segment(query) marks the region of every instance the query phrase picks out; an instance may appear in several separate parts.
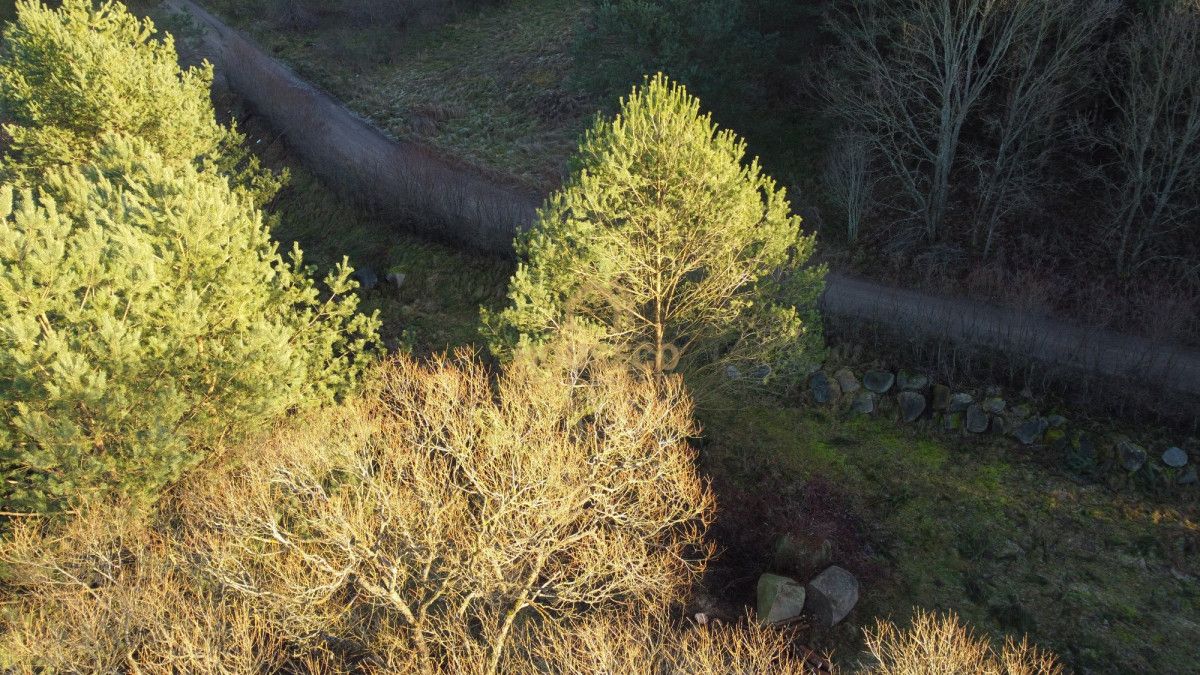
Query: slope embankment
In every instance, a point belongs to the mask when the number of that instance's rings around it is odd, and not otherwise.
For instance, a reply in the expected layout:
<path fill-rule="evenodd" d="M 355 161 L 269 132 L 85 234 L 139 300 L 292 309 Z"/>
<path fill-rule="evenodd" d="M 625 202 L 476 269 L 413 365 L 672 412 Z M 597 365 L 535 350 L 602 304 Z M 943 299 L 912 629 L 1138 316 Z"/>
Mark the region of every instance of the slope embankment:
<path fill-rule="evenodd" d="M 307 168 L 344 191 L 406 222 L 422 234 L 489 252 L 510 254 L 513 235 L 531 221 L 542 196 L 505 183 L 501 179 L 444 157 L 424 146 L 392 139 L 262 51 L 254 42 L 189 0 L 165 0 L 166 7 L 191 15 L 200 30 L 201 51 L 216 67 L 228 86 L 282 135 Z M 1047 368 L 1135 384 L 1131 391 L 1167 392 L 1174 405 L 1192 407 L 1200 397 L 1200 353 L 1179 346 L 1105 330 L 1092 329 L 1061 320 L 958 299 L 893 288 L 836 273 L 829 276 L 822 309 L 830 316 L 883 326 L 908 340 L 931 340 L 997 351 L 1012 357 L 1045 364 Z"/>

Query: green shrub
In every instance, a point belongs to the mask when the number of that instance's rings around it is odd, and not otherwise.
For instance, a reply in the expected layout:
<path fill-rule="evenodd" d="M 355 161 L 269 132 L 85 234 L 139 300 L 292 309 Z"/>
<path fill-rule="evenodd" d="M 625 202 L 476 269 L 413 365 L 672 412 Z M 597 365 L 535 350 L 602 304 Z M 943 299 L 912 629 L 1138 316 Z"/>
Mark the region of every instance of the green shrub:
<path fill-rule="evenodd" d="M 325 280 L 332 297 L 323 301 L 296 249 L 289 263 L 281 258 L 250 198 L 233 192 L 222 176 L 164 160 L 142 143 L 109 136 L 96 152 L 97 163 L 82 169 L 53 169 L 37 192 L 4 184 L 0 206 L 0 472 L 5 484 L 0 493 L 10 509 L 48 512 L 91 495 L 121 495 L 144 503 L 204 457 L 208 449 L 226 437 L 269 423 L 271 418 L 297 406 L 327 401 L 350 388 L 364 366 L 363 351 L 377 337 L 378 319 L 359 314 L 345 263 Z"/>
<path fill-rule="evenodd" d="M 105 133 L 142 139 L 168 163 L 194 163 L 231 175 L 235 186 L 252 194 L 260 207 L 282 186 L 282 180 L 260 166 L 258 160 L 241 147 L 242 135 L 217 123 L 210 97 L 212 65 L 181 70 L 171 35 L 158 35 L 150 19 L 140 20 L 119 3 L 110 1 L 97 5 L 91 0 L 65 0 L 57 10 L 36 0 L 22 0 L 17 4 L 18 18 L 4 29 L 5 49 L 0 54 L 0 118 L 9 141 L 2 164 L 6 179 L 22 186 L 32 185 L 49 169 L 58 166 L 81 166 L 95 158 Z"/>
<path fill-rule="evenodd" d="M 497 314 L 485 314 L 485 333 L 500 355 L 522 342 L 537 344 L 558 331 L 571 316 L 582 320 L 600 333 L 607 342 L 660 371 L 679 369 L 688 374 L 771 364 L 777 367 L 797 363 L 820 345 L 819 322 L 814 305 L 823 285 L 824 268 L 806 267 L 815 239 L 800 232 L 800 219 L 791 214 L 785 191 L 761 172 L 756 161 L 744 164 L 745 144 L 731 130 L 717 130 L 710 117 L 700 113 L 698 100 L 660 74 L 632 91 L 614 120 L 597 119 L 576 154 L 574 176 L 540 209 L 538 221 L 515 242 L 520 263 L 509 289 L 510 306 Z"/>

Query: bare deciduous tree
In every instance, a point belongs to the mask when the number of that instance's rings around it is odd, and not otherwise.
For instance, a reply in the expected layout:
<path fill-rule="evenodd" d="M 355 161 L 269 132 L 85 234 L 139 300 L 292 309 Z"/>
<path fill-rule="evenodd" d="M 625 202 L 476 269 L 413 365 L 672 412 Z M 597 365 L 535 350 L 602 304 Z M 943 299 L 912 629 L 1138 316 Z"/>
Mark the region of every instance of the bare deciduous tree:
<path fill-rule="evenodd" d="M 856 2 L 850 10 L 834 14 L 832 24 L 844 47 L 827 94 L 833 110 L 850 130 L 870 137 L 915 218 L 923 223 L 927 239 L 937 239 L 944 229 L 954 177 L 969 161 L 978 177 L 972 240 L 986 254 L 990 253 L 999 225 L 1014 208 L 1032 201 L 1043 180 L 1042 168 L 1064 128 L 1056 121 L 1077 87 L 1077 75 L 1086 65 L 1085 54 L 1098 27 L 1116 11 L 1114 2 L 1031 0 L 910 0 L 898 3 Z M 963 131 L 973 126 L 986 130 L 986 139 L 968 147 Z"/>
<path fill-rule="evenodd" d="M 1046 182 L 1045 167 L 1054 150 L 1067 138 L 1067 129 L 1060 119 L 1066 106 L 1078 93 L 1085 80 L 1079 76 L 1092 61 L 1088 52 L 1100 27 L 1112 18 L 1119 4 L 1112 0 L 1015 0 L 1010 7 L 1021 27 L 997 83 L 997 106 L 986 114 L 984 127 L 991 131 L 988 139 L 972 148 L 969 153 L 979 175 L 976 191 L 972 242 L 986 258 L 991 252 L 999 226 L 1007 216 L 1020 207 L 1033 205 Z"/>
<path fill-rule="evenodd" d="M 1187 229 L 1200 233 L 1200 20 L 1200 0 L 1170 0 L 1159 8 L 1137 18 L 1111 58 L 1108 94 L 1114 114 L 1108 123 L 1097 123 L 1088 131 L 1088 140 L 1111 154 L 1112 159 L 1101 175 L 1110 201 L 1109 235 L 1116 268 L 1126 276 L 1147 262 L 1167 255 L 1158 246 L 1166 236 Z"/>
<path fill-rule="evenodd" d="M 959 163 L 963 131 L 980 104 L 986 90 L 999 78 L 1010 53 L 1027 24 L 1024 0 L 907 0 L 900 2 L 855 2 L 850 9 L 833 13 L 830 25 L 843 46 L 836 58 L 836 76 L 829 79 L 825 92 L 833 114 L 841 119 L 849 130 L 863 133 L 875 140 L 878 152 L 909 204 L 907 209 L 923 226 L 927 239 L 939 238 L 949 205 L 952 175 Z"/>
<path fill-rule="evenodd" d="M 874 178 L 871 171 L 871 160 L 872 142 L 861 134 L 843 133 L 839 138 L 829 156 L 824 177 L 825 186 L 833 202 L 845 212 L 847 221 L 847 239 L 852 242 L 857 239 L 863 221 L 872 206 Z"/>
<path fill-rule="evenodd" d="M 695 472 L 686 439 L 694 433 L 690 406 L 677 378 L 634 379 L 621 364 L 596 361 L 582 341 L 550 345 L 550 356 L 518 356 L 494 389 L 485 370 L 468 358 L 438 362 L 427 368 L 403 359 L 384 369 L 373 401 L 356 416 L 372 422 L 358 438 L 345 439 L 315 462 L 298 452 L 262 472 L 251 472 L 231 501 L 212 496 L 219 506 L 211 518 L 225 535 L 209 555 L 222 582 L 271 609 L 283 634 L 314 635 L 350 615 L 367 613 L 390 628 L 373 633 L 395 643 L 386 653 L 411 659 L 424 671 L 453 658 L 481 665 L 486 673 L 500 670 L 517 623 L 526 615 L 544 623 L 569 618 L 590 607 L 628 603 L 655 606 L 684 593 L 708 556 L 701 537 L 713 499 Z"/>

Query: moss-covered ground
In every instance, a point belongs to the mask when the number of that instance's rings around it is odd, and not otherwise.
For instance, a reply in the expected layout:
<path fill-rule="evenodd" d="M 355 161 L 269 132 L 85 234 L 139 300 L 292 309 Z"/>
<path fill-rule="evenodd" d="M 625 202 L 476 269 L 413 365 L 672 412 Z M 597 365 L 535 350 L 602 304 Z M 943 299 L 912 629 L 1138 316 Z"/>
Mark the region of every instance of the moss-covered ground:
<path fill-rule="evenodd" d="M 1061 473 L 1041 456 L 1051 450 L 1017 448 L 1009 438 L 969 438 L 899 425 L 887 414 L 870 419 L 771 401 L 740 401 L 726 409 L 701 413 L 705 424 L 704 469 L 729 488 L 730 500 L 752 495 L 766 504 L 762 519 L 781 530 L 792 529 L 773 509 L 816 531 L 834 532 L 834 559 L 865 576 L 862 601 L 849 623 L 816 640 L 825 646 L 853 651 L 859 628 L 877 616 L 906 617 L 914 607 L 954 611 L 997 639 L 1024 634 L 1055 651 L 1080 672 L 1197 672 L 1196 647 L 1200 638 L 1200 526 L 1195 503 L 1157 502 L 1135 492 L 1115 490 Z M 781 492 L 800 506 L 776 505 L 763 492 Z M 795 496 L 811 486 L 825 497 L 825 504 Z M 771 549 L 751 551 L 765 568 L 773 565 Z"/>

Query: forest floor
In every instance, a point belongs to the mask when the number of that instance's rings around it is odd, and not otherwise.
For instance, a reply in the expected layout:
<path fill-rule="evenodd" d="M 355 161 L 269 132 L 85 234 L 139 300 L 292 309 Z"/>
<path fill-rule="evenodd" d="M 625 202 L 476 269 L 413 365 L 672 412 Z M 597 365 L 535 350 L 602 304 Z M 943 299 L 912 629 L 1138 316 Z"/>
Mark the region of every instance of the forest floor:
<path fill-rule="evenodd" d="M 711 479 L 718 496 L 718 518 L 713 533 L 722 550 L 710 573 L 707 590 L 736 611 L 753 601 L 753 583 L 761 571 L 780 568 L 773 552 L 777 538 L 784 533 L 826 536 L 833 542 L 832 561 L 854 571 L 862 581 L 862 600 L 847 621 L 828 632 L 810 631 L 803 637 L 813 648 L 834 650 L 840 662 L 852 661 L 861 646 L 861 630 L 880 616 L 903 621 L 915 608 L 955 611 L 993 639 L 1027 634 L 1081 672 L 1196 672 L 1195 646 L 1200 643 L 1200 507 L 1194 493 L 1149 494 L 1128 485 L 1095 483 L 1066 473 L 1048 447 L 1017 448 L 1009 439 L 944 434 L 922 425 L 900 426 L 886 414 L 865 418 L 803 405 L 798 398 L 744 394 L 724 400 L 698 413 L 705 428 L 699 467 Z M 400 226 L 349 205 L 296 167 L 292 186 L 277 199 L 275 235 L 283 248 L 298 240 L 310 261 L 324 268 L 347 254 L 353 264 L 407 275 L 399 290 L 385 284 L 364 295 L 366 309 L 380 309 L 386 337 L 423 353 L 461 346 L 478 347 L 479 307 L 500 305 L 511 266 L 508 261 L 462 252 L 402 233 Z M 435 125 L 411 124 L 408 110 L 427 93 L 405 94 L 411 83 L 441 79 L 449 84 L 498 58 L 467 26 L 394 47 L 419 57 L 420 69 L 381 62 L 376 73 L 359 73 L 365 82 L 378 82 L 379 73 L 396 70 L 394 91 L 367 95 L 372 86 L 348 75 L 320 75 L 319 67 L 341 74 L 347 55 L 321 48 L 337 42 L 325 37 L 274 36 L 267 25 L 250 31 L 276 53 L 374 121 L 367 101 L 396 106 L 394 134 L 423 134 L 420 139 L 448 149 L 459 147 L 488 167 L 527 166 L 524 179 L 532 184 L 552 180 L 564 156 L 549 150 L 558 142 L 501 143 L 489 149 L 481 140 L 498 133 L 544 138 L 537 125 L 548 124 L 567 149 L 587 116 L 570 115 L 530 127 L 488 127 L 488 115 L 519 114 L 525 97 L 513 97 L 513 110 L 454 108 Z M 456 34 L 481 50 L 475 66 L 443 60 L 448 36 Z M 512 6 L 549 8 L 544 18 L 569 31 L 569 3 L 531 1 Z M 265 135 L 257 145 L 277 166 L 288 161 L 286 151 Z M 563 76 L 551 58 L 543 74 L 525 73 L 532 81 Z M 361 39 L 346 33 L 337 38 L 346 45 Z M 359 46 L 369 56 L 379 46 Z M 287 50 L 307 50 L 302 60 Z M 231 0 L 209 0 L 218 9 Z"/>

